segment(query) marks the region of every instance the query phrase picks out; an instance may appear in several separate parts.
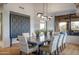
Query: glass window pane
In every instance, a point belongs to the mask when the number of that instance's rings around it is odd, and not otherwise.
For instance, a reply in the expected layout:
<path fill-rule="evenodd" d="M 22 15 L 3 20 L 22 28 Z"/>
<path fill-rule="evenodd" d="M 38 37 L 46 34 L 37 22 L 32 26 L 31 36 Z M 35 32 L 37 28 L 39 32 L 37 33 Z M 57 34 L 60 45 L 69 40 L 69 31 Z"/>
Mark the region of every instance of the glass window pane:
<path fill-rule="evenodd" d="M 60 32 L 65 32 L 67 27 L 66 23 L 67 24 L 66 22 L 60 22 L 59 25 Z"/>
<path fill-rule="evenodd" d="M 44 23 L 40 23 L 40 29 L 44 29 L 45 28 L 45 24 Z"/>
<path fill-rule="evenodd" d="M 74 30 L 79 30 L 79 21 L 72 21 L 71 24 L 71 29 Z"/>
<path fill-rule="evenodd" d="M 45 21 L 40 20 L 40 30 L 46 29 L 45 28 Z"/>

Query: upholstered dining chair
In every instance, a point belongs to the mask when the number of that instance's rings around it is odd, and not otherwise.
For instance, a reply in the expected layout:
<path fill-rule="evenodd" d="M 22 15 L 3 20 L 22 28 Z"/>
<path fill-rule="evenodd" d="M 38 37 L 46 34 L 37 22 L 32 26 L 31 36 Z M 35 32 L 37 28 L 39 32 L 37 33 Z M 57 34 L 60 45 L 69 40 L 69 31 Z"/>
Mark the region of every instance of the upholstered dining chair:
<path fill-rule="evenodd" d="M 31 46 L 29 45 L 31 44 L 28 44 L 27 38 L 22 37 L 24 36 L 18 36 L 18 38 L 20 42 L 20 51 L 25 53 L 28 54 L 33 53 L 31 52 L 37 51 L 38 47 L 37 45 Z"/>
<path fill-rule="evenodd" d="M 47 32 L 47 39 L 50 40 L 50 32 Z"/>
<path fill-rule="evenodd" d="M 51 37 L 51 41 L 49 46 L 44 46 L 40 47 L 40 50 L 50 54 L 55 54 L 55 56 L 58 52 L 57 51 L 57 45 L 59 38 L 60 35 L 58 35 L 60 34 L 56 35 L 53 37 Z"/>
<path fill-rule="evenodd" d="M 32 40 L 36 40 L 36 35 L 33 31 L 32 36 Z"/>
<path fill-rule="evenodd" d="M 30 33 L 21 33 L 26 37 L 26 36 L 29 37 L 30 35 Z"/>
<path fill-rule="evenodd" d="M 64 37 L 64 33 L 63 33 L 61 34 L 60 35 L 60 36 L 57 48 L 58 50 L 58 52 L 61 52 L 62 50 L 63 43 L 62 45 Z M 59 53 L 58 53 L 58 54 L 59 54 Z"/>
<path fill-rule="evenodd" d="M 41 32 L 40 35 L 40 41 L 44 41 L 45 40 L 45 36 L 43 32 Z"/>
<path fill-rule="evenodd" d="M 62 48 L 65 48 L 67 39 L 67 32 L 65 32 L 64 35 L 63 43 Z"/>
<path fill-rule="evenodd" d="M 23 38 L 27 38 L 29 41 L 30 37 L 30 34 L 28 33 L 23 33 L 21 34 L 25 37 Z"/>

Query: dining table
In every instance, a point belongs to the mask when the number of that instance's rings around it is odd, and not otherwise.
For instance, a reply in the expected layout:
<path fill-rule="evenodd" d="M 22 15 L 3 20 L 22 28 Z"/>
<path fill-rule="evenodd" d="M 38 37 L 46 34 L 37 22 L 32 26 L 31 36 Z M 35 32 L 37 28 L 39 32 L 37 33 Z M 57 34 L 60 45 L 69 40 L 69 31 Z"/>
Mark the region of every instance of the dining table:
<path fill-rule="evenodd" d="M 44 43 L 48 42 L 48 43 L 52 40 L 48 39 L 47 39 L 40 41 L 40 39 L 32 39 L 27 41 L 29 42 L 27 43 L 34 45 L 38 45 L 38 54 L 40 54 L 40 47 L 44 45 Z"/>

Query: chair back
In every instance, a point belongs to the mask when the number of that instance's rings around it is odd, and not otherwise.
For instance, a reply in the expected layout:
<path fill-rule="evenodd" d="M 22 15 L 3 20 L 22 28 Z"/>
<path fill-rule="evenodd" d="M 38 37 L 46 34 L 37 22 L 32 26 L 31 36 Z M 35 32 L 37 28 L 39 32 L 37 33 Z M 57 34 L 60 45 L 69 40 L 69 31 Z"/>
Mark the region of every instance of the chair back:
<path fill-rule="evenodd" d="M 27 39 L 26 39 L 22 36 L 18 36 L 18 38 L 20 42 L 20 50 L 24 52 L 27 52 L 29 49 L 28 43 Z"/>
<path fill-rule="evenodd" d="M 47 32 L 47 40 L 50 40 L 50 32 Z"/>
<path fill-rule="evenodd" d="M 64 33 L 63 33 L 61 34 L 60 35 L 60 36 L 58 44 L 58 48 L 62 46 L 62 44 L 64 37 Z"/>
<path fill-rule="evenodd" d="M 50 49 L 51 49 L 51 52 L 55 51 L 56 49 L 57 51 L 57 46 L 60 35 L 58 35 L 60 34 L 56 35 L 53 37 L 52 37 Z"/>
<path fill-rule="evenodd" d="M 28 33 L 24 33 L 21 35 L 23 35 L 25 39 L 29 39 L 30 38 L 30 34 Z"/>
<path fill-rule="evenodd" d="M 63 44 L 66 43 L 67 37 L 67 33 L 65 31 L 64 35 Z"/>
<path fill-rule="evenodd" d="M 23 33 L 23 36 L 26 37 L 30 37 L 30 34 L 28 33 Z"/>
<path fill-rule="evenodd" d="M 36 39 L 36 34 L 34 33 L 32 33 L 32 38 L 35 39 Z"/>
<path fill-rule="evenodd" d="M 45 40 L 45 36 L 43 32 L 41 32 L 40 35 L 40 41 L 44 41 Z"/>

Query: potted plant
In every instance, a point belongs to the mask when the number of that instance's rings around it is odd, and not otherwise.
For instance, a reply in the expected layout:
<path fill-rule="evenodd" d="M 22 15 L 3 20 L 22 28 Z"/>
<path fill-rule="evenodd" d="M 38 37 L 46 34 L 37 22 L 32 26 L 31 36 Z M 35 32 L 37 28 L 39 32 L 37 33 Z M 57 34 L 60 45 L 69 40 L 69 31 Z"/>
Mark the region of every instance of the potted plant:
<path fill-rule="evenodd" d="M 36 34 L 36 38 L 39 39 L 40 30 L 36 30 L 35 32 Z"/>

